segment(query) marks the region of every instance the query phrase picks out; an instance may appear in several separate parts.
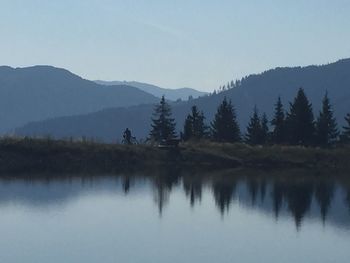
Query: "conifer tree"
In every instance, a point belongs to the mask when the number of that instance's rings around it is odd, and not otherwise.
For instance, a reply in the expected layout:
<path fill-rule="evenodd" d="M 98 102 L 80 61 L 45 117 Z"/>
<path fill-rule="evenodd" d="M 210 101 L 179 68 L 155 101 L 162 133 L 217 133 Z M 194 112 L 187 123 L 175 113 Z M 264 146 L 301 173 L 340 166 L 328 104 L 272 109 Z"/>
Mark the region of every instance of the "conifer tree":
<path fill-rule="evenodd" d="M 245 141 L 250 144 L 254 145 L 256 144 L 260 144 L 261 138 L 261 126 L 260 119 L 258 113 L 257 107 L 255 105 L 253 115 L 251 116 L 250 121 L 247 127 L 247 131 L 245 137 Z"/>
<path fill-rule="evenodd" d="M 211 125 L 211 130 L 213 139 L 217 141 L 230 142 L 235 142 L 240 141 L 240 130 L 237 121 L 236 113 L 231 101 L 227 101 L 226 96 L 218 108 L 217 112 Z"/>
<path fill-rule="evenodd" d="M 341 138 L 342 136 L 342 141 L 347 143 L 350 142 L 350 113 L 348 113 L 345 118 L 346 124 L 346 126 L 343 126 L 343 130 Z"/>
<path fill-rule="evenodd" d="M 261 118 L 259 116 L 257 107 L 255 105 L 253 113 L 247 128 L 247 132 L 245 137 L 245 141 L 250 144 L 255 145 L 260 144 L 264 144 L 267 142 L 269 133 L 268 122 L 268 120 L 266 114 L 264 113 Z"/>
<path fill-rule="evenodd" d="M 185 142 L 186 141 L 193 137 L 193 127 L 191 117 L 192 116 L 188 115 L 185 120 L 184 129 L 183 133 L 181 133 L 181 140 L 182 138 Z"/>
<path fill-rule="evenodd" d="M 200 139 L 204 137 L 205 136 L 207 127 L 204 123 L 204 119 L 205 119 L 203 112 L 199 112 L 198 108 L 194 105 L 191 109 L 191 114 L 189 114 L 186 118 L 184 128 L 183 137 L 184 140 L 195 139 Z"/>
<path fill-rule="evenodd" d="M 274 117 L 271 122 L 271 123 L 273 126 L 274 127 L 272 133 L 272 142 L 278 144 L 285 142 L 285 115 L 282 102 L 280 97 L 279 96 L 277 102 L 275 105 L 275 110 Z"/>
<path fill-rule="evenodd" d="M 155 107 L 153 115 L 150 134 L 150 138 L 158 142 L 163 141 L 161 140 L 171 139 L 176 137 L 175 129 L 176 123 L 175 125 L 175 120 L 171 117 L 172 115 L 171 109 L 170 105 L 166 102 L 164 96 L 162 96 L 160 103 Z"/>
<path fill-rule="evenodd" d="M 294 101 L 290 105 L 290 111 L 287 115 L 286 123 L 287 127 L 287 139 L 289 144 L 296 145 L 311 145 L 313 142 L 313 138 L 315 130 L 314 123 L 314 118 L 311 104 L 307 98 L 303 89 L 300 88 Z"/>
<path fill-rule="evenodd" d="M 333 116 L 333 111 L 328 97 L 328 93 L 326 93 L 323 99 L 322 104 L 322 110 L 319 114 L 316 124 L 316 141 L 318 145 L 323 146 L 328 146 L 334 143 L 337 138 L 339 134 L 337 127 L 336 119 Z"/>
<path fill-rule="evenodd" d="M 269 133 L 268 120 L 266 114 L 264 113 L 260 121 L 261 125 L 260 139 L 260 143 L 262 144 L 266 144 L 268 141 Z"/>
<path fill-rule="evenodd" d="M 192 109 L 192 118 L 193 130 L 193 134 L 194 138 L 199 139 L 200 139 L 206 136 L 208 127 L 207 126 L 205 123 L 205 117 L 203 112 L 202 111 L 200 112 L 196 106 L 193 106 Z"/>

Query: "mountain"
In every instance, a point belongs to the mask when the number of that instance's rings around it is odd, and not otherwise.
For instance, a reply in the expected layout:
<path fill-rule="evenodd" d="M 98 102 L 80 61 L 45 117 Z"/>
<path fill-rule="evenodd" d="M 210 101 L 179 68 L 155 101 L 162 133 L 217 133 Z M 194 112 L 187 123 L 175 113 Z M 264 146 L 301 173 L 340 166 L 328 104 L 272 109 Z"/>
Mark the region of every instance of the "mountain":
<path fill-rule="evenodd" d="M 0 69 L 0 134 L 31 121 L 38 121 L 53 117 L 83 114 L 93 112 L 109 107 L 114 107 L 135 105 L 145 103 L 155 103 L 158 99 L 154 96 L 131 86 L 123 85 L 109 86 L 99 85 L 94 82 L 86 80 L 66 70 L 49 66 L 38 66 L 23 68 L 14 68 L 3 66 Z"/>
<path fill-rule="evenodd" d="M 172 103 L 173 112 L 177 122 L 177 128 L 182 129 L 185 117 L 192 105 L 197 105 L 205 114 L 207 121 L 211 121 L 219 104 L 225 96 L 232 101 L 237 110 L 238 117 L 243 133 L 255 104 L 261 112 L 266 112 L 271 119 L 275 102 L 280 94 L 286 109 L 290 108 L 288 102 L 292 101 L 299 87 L 303 87 L 313 105 L 315 114 L 320 110 L 322 98 L 327 90 L 335 111 L 335 115 L 341 125 L 346 113 L 350 112 L 350 59 L 346 59 L 330 64 L 317 66 L 277 68 L 243 78 L 235 88 L 217 94 L 205 96 L 191 101 Z M 50 134 L 57 137 L 76 136 L 82 136 L 95 137 L 107 141 L 119 140 L 124 128 L 129 127 L 138 138 L 147 136 L 150 126 L 150 119 L 152 115 L 153 105 L 141 105 L 124 108 L 114 108 L 80 116 L 53 119 L 42 122 L 30 123 L 16 130 L 18 135 L 39 135 Z"/>
<path fill-rule="evenodd" d="M 192 96 L 193 98 L 197 98 L 199 97 L 207 94 L 208 93 L 189 88 L 169 89 L 162 88 L 154 85 L 133 81 L 106 81 L 96 80 L 95 82 L 102 85 L 126 85 L 138 88 L 159 98 L 164 95 L 166 99 L 175 101 L 179 99 L 184 100 L 188 100 L 189 96 Z"/>

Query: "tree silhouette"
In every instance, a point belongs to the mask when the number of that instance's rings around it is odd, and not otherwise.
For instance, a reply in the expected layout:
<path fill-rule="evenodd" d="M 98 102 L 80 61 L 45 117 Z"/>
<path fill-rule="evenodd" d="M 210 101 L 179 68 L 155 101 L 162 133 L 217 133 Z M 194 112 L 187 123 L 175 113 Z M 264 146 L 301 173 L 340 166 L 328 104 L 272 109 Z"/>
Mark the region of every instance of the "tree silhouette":
<path fill-rule="evenodd" d="M 261 124 L 260 143 L 262 144 L 266 144 L 268 140 L 269 134 L 268 120 L 266 115 L 265 112 L 262 116 L 261 120 Z"/>
<path fill-rule="evenodd" d="M 262 114 L 264 115 L 260 119 L 257 108 L 255 105 L 254 110 L 254 111 L 247 128 L 247 132 L 245 136 L 245 141 L 250 144 L 254 145 L 259 144 L 264 144 L 267 142 L 268 136 L 268 130 L 269 130 L 268 126 L 268 122 L 266 114 Z"/>
<path fill-rule="evenodd" d="M 193 136 L 193 126 L 192 122 L 191 117 L 192 116 L 188 115 L 185 120 L 183 133 L 181 133 L 181 138 L 185 141 L 186 141 L 192 138 Z"/>
<path fill-rule="evenodd" d="M 165 100 L 164 96 L 162 96 L 160 103 L 155 107 L 153 115 L 150 134 L 150 138 L 158 142 L 163 140 L 170 139 L 176 137 L 175 128 L 176 125 L 174 119 L 170 116 L 172 115 L 170 106 Z"/>
<path fill-rule="evenodd" d="M 192 106 L 191 113 L 186 118 L 184 127 L 183 138 L 186 141 L 190 139 L 199 139 L 203 138 L 206 134 L 207 127 L 204 123 L 204 119 L 205 119 L 203 112 L 199 112 L 196 106 Z"/>
<path fill-rule="evenodd" d="M 271 122 L 271 123 L 273 126 L 274 127 L 272 133 L 272 142 L 278 144 L 285 142 L 285 115 L 282 102 L 280 97 L 279 96 L 277 102 L 275 105 L 275 110 L 274 117 Z"/>
<path fill-rule="evenodd" d="M 228 142 L 236 142 L 240 141 L 240 130 L 237 121 L 236 113 L 231 101 L 227 101 L 226 96 L 223 101 L 217 110 L 214 120 L 211 125 L 212 135 L 213 139 L 217 141 Z"/>
<path fill-rule="evenodd" d="M 254 145 L 262 143 L 261 142 L 261 126 L 260 119 L 258 113 L 257 107 L 255 105 L 254 109 L 253 114 L 250 119 L 250 121 L 247 127 L 247 131 L 245 137 L 245 141 L 250 144 Z"/>
<path fill-rule="evenodd" d="M 342 141 L 346 142 L 350 142 L 350 113 L 348 113 L 345 118 L 346 124 L 346 126 L 343 126 Z"/>
<path fill-rule="evenodd" d="M 323 146 L 328 146 L 334 143 L 336 140 L 339 134 L 337 127 L 336 119 L 333 116 L 333 112 L 327 92 L 326 92 L 325 96 L 324 96 L 322 104 L 323 104 L 322 109 L 322 110 L 319 115 L 316 124 L 316 141 L 318 145 Z"/>
<path fill-rule="evenodd" d="M 287 121 L 286 119 L 288 134 L 288 140 L 290 144 L 295 145 L 311 145 L 313 142 L 313 138 L 315 129 L 314 124 L 314 118 L 311 104 L 307 98 L 303 89 L 300 88 L 295 99 L 293 103 L 290 104 L 290 111 L 287 115 Z"/>

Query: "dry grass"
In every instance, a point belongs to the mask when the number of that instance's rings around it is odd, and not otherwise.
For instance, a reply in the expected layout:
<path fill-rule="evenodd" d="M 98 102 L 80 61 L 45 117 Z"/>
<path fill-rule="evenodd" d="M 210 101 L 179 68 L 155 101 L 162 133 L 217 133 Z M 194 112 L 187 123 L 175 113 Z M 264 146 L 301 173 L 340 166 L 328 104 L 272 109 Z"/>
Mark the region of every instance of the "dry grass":
<path fill-rule="evenodd" d="M 27 138 L 5 137 L 0 139 L 0 173 L 25 172 L 82 172 L 86 173 L 107 172 L 119 172 L 125 170 L 140 170 L 152 167 L 162 166 L 173 167 L 209 167 L 215 169 L 239 167 L 266 168 L 272 169 L 279 168 L 305 168 L 330 169 L 350 171 L 350 147 L 345 147 L 330 149 L 309 148 L 290 146 L 251 146 L 244 144 L 216 143 L 207 141 L 180 144 L 179 149 L 161 149 L 148 145 L 133 145 L 107 144 L 86 139 L 78 140 L 54 140 L 50 138 Z"/>

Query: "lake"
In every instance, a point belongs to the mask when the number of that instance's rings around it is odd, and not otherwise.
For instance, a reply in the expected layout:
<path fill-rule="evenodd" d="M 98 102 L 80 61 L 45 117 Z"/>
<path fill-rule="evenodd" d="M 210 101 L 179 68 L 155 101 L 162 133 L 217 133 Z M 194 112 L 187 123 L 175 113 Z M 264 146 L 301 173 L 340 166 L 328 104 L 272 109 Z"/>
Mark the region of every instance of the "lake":
<path fill-rule="evenodd" d="M 277 174 L 271 175 L 240 171 L 221 173 L 179 173 L 172 171 L 164 173 L 123 175 L 75 176 L 38 176 L 26 175 L 19 177 L 8 176 L 0 179 L 0 262 L 24 262 L 29 263 L 48 262 L 52 263 L 61 262 L 208 262 L 255 262 L 284 263 L 300 262 L 311 263 L 330 262 L 343 263 L 350 261 L 350 181 L 343 177 L 336 180 L 331 176 L 309 176 L 294 170 L 291 175 Z"/>

